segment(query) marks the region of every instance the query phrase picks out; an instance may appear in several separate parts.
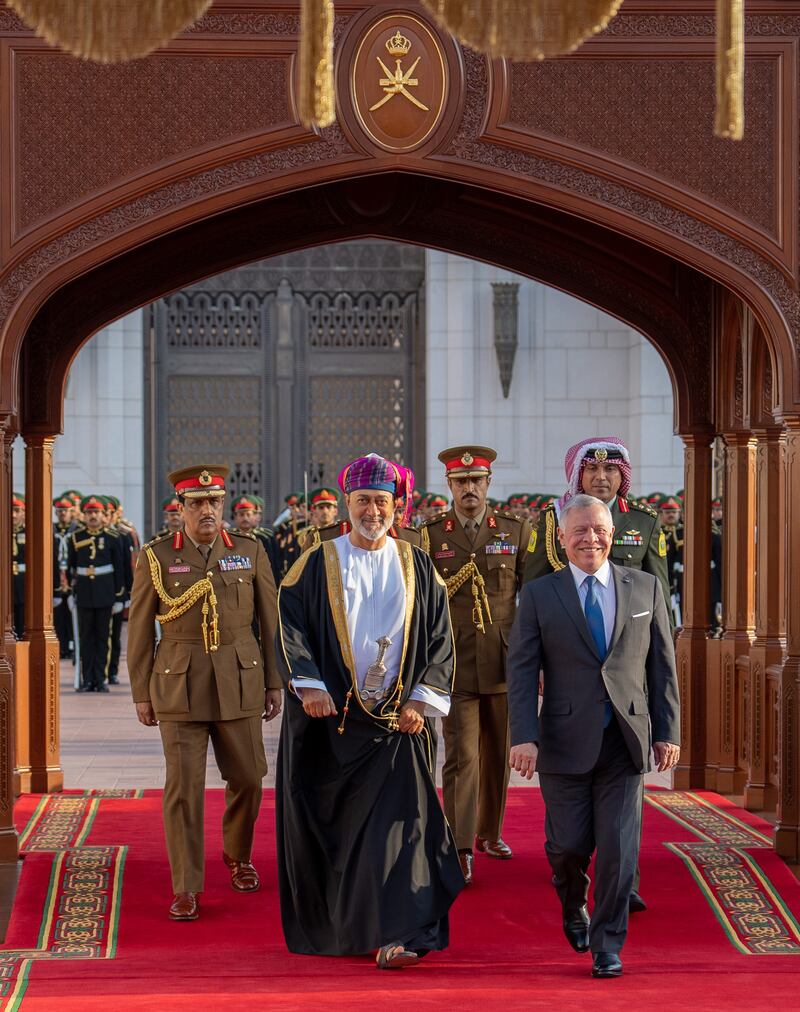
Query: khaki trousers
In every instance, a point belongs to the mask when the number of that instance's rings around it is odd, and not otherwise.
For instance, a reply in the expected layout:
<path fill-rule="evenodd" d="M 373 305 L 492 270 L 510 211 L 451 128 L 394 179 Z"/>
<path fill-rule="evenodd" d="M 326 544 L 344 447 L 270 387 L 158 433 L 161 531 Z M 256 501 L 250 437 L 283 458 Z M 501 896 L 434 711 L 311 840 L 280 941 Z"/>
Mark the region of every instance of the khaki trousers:
<path fill-rule="evenodd" d="M 261 728 L 261 717 L 255 716 L 235 720 L 208 722 L 190 722 L 161 720 L 159 724 L 166 761 L 166 777 L 163 800 L 164 826 L 174 892 L 202 892 L 204 883 L 204 801 L 206 762 L 209 738 L 212 743 L 217 764 L 226 785 L 225 793 L 226 807 L 223 819 L 223 842 L 225 853 L 234 860 L 245 861 L 250 860 L 255 825 L 262 797 L 262 780 L 267 771 Z"/>
<path fill-rule="evenodd" d="M 459 850 L 472 849 L 475 835 L 496 841 L 501 835 L 509 776 L 509 734 L 507 693 L 471 694 L 456 693 L 452 697 L 450 713 L 443 721 L 445 756 L 443 771 L 443 796 L 444 810 Z"/>

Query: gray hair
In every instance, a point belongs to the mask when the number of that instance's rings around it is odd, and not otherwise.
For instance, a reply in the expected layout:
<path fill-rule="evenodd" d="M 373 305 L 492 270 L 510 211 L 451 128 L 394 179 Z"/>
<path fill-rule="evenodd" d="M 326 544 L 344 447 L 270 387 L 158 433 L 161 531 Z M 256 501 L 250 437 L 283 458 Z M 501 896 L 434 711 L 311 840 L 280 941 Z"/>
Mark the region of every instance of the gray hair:
<path fill-rule="evenodd" d="M 581 493 L 574 496 L 565 504 L 561 508 L 559 519 L 559 527 L 565 529 L 565 519 L 568 513 L 574 509 L 583 509 L 595 507 L 601 507 L 607 515 L 610 527 L 613 527 L 613 518 L 608 504 L 596 497 Z"/>

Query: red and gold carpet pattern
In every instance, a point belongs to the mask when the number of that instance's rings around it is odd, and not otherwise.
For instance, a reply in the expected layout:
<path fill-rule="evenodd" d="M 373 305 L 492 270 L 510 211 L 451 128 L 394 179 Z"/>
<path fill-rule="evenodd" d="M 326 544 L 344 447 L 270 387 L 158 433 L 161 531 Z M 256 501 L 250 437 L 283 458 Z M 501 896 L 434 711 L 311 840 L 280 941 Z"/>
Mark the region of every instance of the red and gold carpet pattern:
<path fill-rule="evenodd" d="M 394 975 L 376 972 L 371 956 L 337 959 L 288 955 L 281 934 L 275 879 L 274 794 L 267 790 L 257 830 L 254 860 L 262 874 L 262 890 L 249 896 L 233 893 L 220 858 L 223 791 L 207 791 L 206 838 L 207 879 L 198 922 L 176 925 L 165 916 L 171 893 L 162 829 L 160 792 L 86 792 L 20 799 L 16 812 L 26 860 L 4 950 L 0 950 L 0 1012 L 139 1012 L 165 1009 L 186 1012 L 212 1004 L 226 1010 L 368 1010 L 406 1003 L 419 1010 L 503 1008 L 503 1012 L 550 1008 L 557 1004 L 617 1012 L 621 1000 L 636 1008 L 662 1004 L 668 987 L 670 1012 L 708 1006 L 770 1010 L 795 1003 L 800 949 L 800 885 L 771 849 L 769 825 L 716 795 L 703 792 L 648 792 L 641 859 L 642 887 L 649 909 L 631 920 L 623 978 L 611 985 L 591 980 L 589 958 L 572 953 L 562 935 L 560 913 L 543 850 L 543 805 L 537 789 L 511 790 L 504 834 L 516 851 L 512 863 L 477 856 L 475 884 L 461 896 L 452 911 L 450 949 L 428 957 L 419 968 Z"/>

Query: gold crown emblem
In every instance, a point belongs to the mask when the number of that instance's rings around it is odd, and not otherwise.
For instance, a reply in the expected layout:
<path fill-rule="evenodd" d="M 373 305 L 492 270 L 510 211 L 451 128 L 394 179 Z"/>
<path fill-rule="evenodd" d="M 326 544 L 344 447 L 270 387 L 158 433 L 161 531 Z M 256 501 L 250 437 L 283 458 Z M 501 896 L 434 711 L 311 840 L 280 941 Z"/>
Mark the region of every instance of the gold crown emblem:
<path fill-rule="evenodd" d="M 595 450 L 594 455 L 595 461 L 604 462 L 608 457 L 608 451 L 604 448 L 599 448 Z"/>
<path fill-rule="evenodd" d="M 212 477 L 207 470 L 203 470 L 200 475 L 198 479 L 201 485 L 205 486 L 212 483 Z"/>
<path fill-rule="evenodd" d="M 464 466 L 468 466 L 472 464 L 474 460 L 473 456 L 467 451 L 461 458 L 461 462 Z"/>
<path fill-rule="evenodd" d="M 405 56 L 409 51 L 411 47 L 411 41 L 406 37 L 402 35 L 398 28 L 394 35 L 389 38 L 386 43 L 386 48 L 390 55 L 397 57 Z"/>

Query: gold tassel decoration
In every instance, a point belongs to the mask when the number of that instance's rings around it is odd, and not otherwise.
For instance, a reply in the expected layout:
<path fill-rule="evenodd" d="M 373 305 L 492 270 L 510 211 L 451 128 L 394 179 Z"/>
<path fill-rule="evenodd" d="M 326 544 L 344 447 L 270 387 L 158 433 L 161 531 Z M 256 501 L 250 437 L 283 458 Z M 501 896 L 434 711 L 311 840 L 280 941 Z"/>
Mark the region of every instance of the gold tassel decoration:
<path fill-rule="evenodd" d="M 301 0 L 301 29 L 299 47 L 299 88 L 298 103 L 300 120 L 306 128 L 327 127 L 335 121 L 335 89 L 333 65 L 333 39 L 334 9 L 332 0 Z"/>
<path fill-rule="evenodd" d="M 584 41 L 604 28 L 621 7 L 622 0 L 421 0 L 441 26 L 470 47 L 494 57 L 503 57 L 521 61 L 541 60 L 573 51 Z"/>
<path fill-rule="evenodd" d="M 716 0 L 716 101 L 715 136 L 741 141 L 744 130 L 744 0 Z"/>
<path fill-rule="evenodd" d="M 8 5 L 41 37 L 51 44 L 75 56 L 103 63 L 117 63 L 148 55 L 199 19 L 211 6 L 212 0 L 7 0 Z"/>

